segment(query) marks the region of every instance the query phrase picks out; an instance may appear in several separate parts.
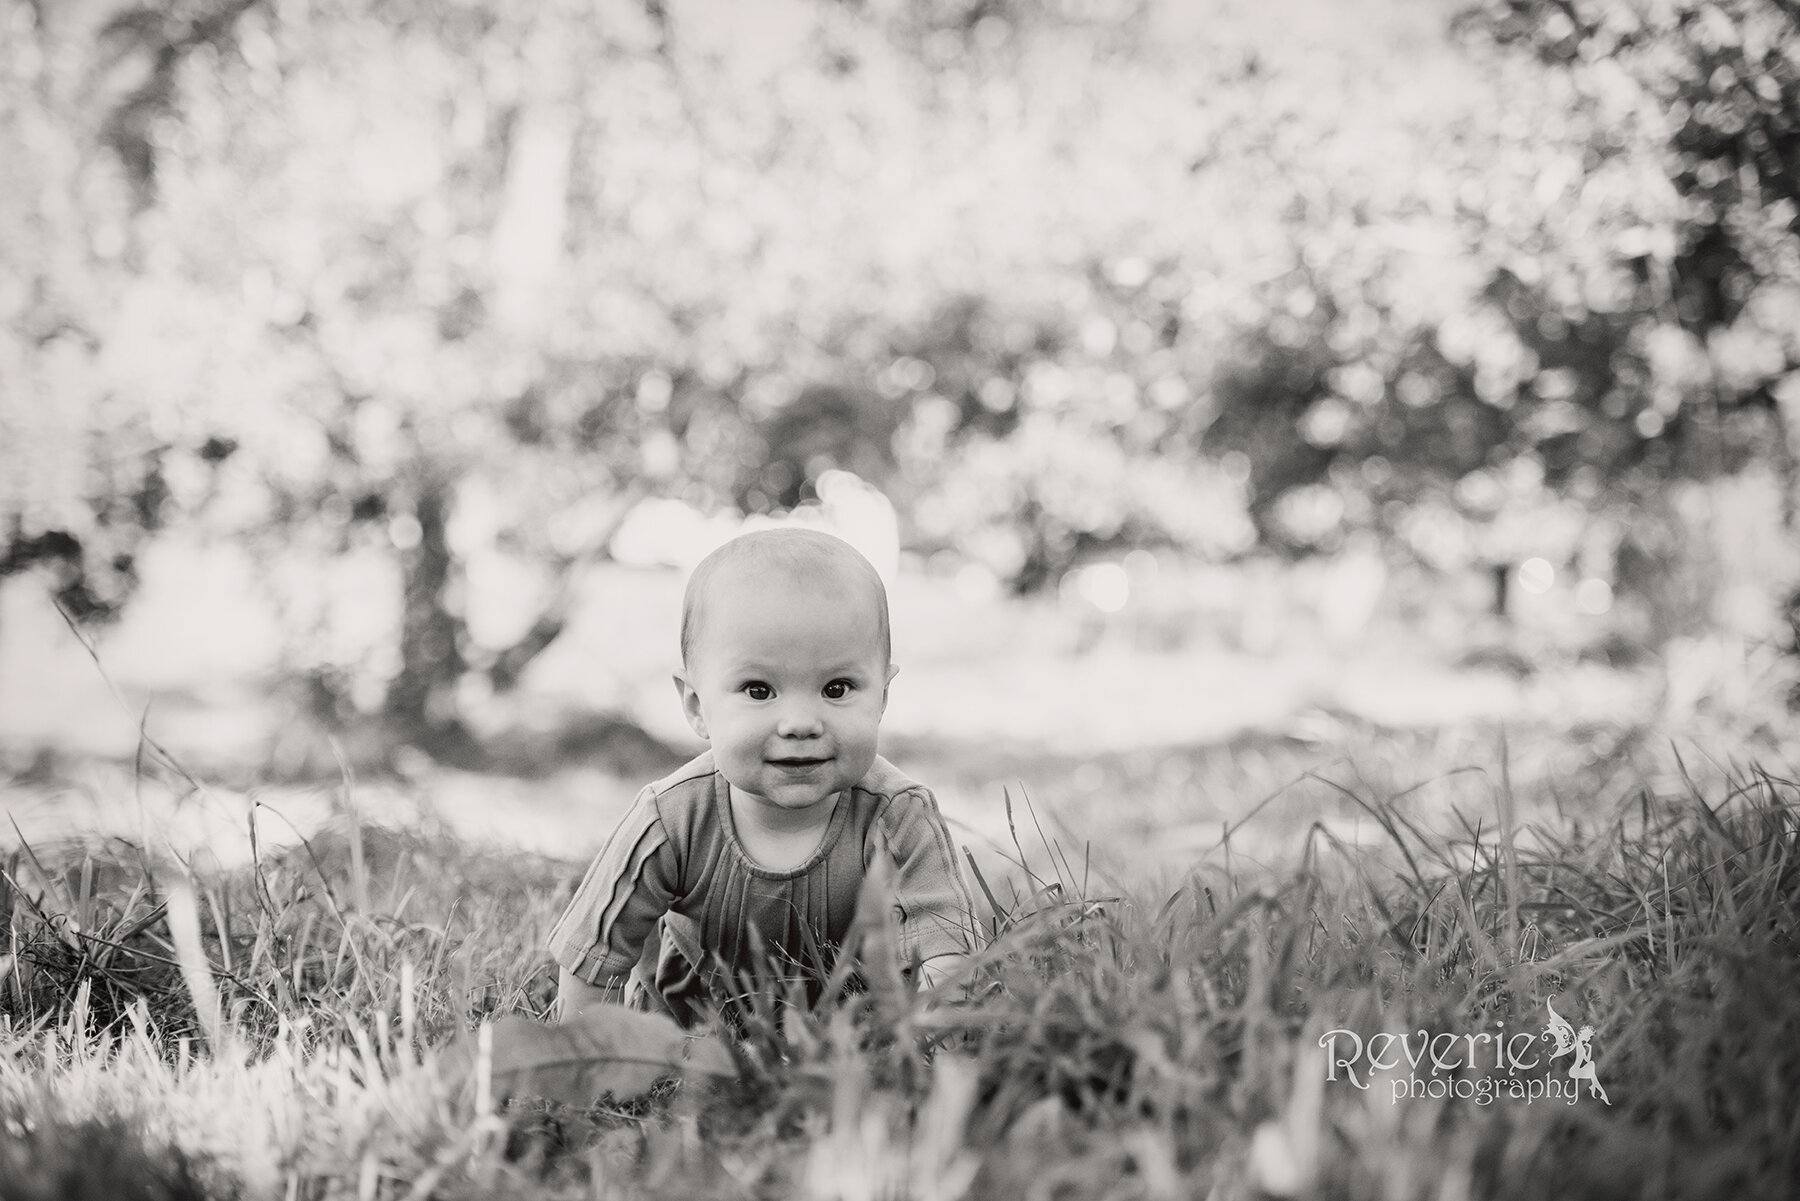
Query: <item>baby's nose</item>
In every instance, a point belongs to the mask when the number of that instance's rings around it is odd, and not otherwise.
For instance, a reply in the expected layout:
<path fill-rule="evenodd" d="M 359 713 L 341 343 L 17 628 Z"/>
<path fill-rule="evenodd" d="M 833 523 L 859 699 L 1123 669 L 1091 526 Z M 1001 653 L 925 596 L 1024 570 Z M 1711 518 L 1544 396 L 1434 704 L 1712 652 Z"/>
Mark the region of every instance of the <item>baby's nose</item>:
<path fill-rule="evenodd" d="M 823 722 L 815 706 L 803 703 L 792 703 L 784 708 L 778 722 L 777 732 L 783 737 L 800 738 L 816 737 L 823 732 Z"/>

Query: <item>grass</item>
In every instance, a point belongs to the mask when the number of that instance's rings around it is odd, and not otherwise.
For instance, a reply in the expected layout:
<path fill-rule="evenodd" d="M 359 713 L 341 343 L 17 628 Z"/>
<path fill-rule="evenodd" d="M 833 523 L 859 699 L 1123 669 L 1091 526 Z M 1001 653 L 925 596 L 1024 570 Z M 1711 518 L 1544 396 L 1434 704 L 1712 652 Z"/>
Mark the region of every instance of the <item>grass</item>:
<path fill-rule="evenodd" d="M 975 869 L 983 943 L 955 997 L 922 998 L 880 987 L 804 1014 L 765 1006 L 742 1048 L 743 1076 L 732 1085 L 665 1084 L 643 1100 L 578 1109 L 518 1100 L 496 1116 L 439 1069 L 445 1050 L 491 1014 L 547 1012 L 555 969 L 538 947 L 575 883 L 580 866 L 463 845 L 443 831 L 361 828 L 349 812 L 326 835 L 238 872 L 204 872 L 120 842 L 12 852 L 0 893 L 11 927 L 0 989 L 0 1194 L 8 1197 L 767 1197 L 860 1198 L 1785 1196 L 1800 1170 L 1800 784 L 1741 767 L 1672 786 L 1647 786 L 1577 826 L 1511 779 L 1497 780 L 1493 808 L 1448 834 L 1418 819 L 1403 790 L 1362 783 L 1335 788 L 1381 835 L 1380 846 L 1347 845 L 1324 823 L 1309 828 L 1281 867 L 1209 857 L 1180 882 L 1141 893 L 1099 888 L 1019 806 L 1012 867 Z M 1539 1031 L 1548 998 L 1577 1025 L 1592 1025 L 1596 1072 L 1612 1103 L 1394 1099 L 1386 1078 L 1363 1090 L 1327 1075 L 1323 1033 Z M 1583 779 L 1561 779 L 1558 800 L 1582 793 Z"/>

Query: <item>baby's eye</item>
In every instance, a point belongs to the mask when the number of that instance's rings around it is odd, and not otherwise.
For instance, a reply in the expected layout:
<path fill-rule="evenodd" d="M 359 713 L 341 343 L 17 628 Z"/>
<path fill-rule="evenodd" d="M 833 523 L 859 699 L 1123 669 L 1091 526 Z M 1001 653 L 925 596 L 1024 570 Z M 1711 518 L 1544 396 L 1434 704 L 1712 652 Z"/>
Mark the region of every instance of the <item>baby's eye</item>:
<path fill-rule="evenodd" d="M 752 701 L 762 701 L 770 699 L 774 695 L 772 687 L 760 681 L 752 681 L 743 685 L 741 689 Z"/>
<path fill-rule="evenodd" d="M 850 680 L 839 679 L 830 682 L 824 686 L 823 695 L 828 699 L 836 700 L 845 698 L 855 686 Z"/>

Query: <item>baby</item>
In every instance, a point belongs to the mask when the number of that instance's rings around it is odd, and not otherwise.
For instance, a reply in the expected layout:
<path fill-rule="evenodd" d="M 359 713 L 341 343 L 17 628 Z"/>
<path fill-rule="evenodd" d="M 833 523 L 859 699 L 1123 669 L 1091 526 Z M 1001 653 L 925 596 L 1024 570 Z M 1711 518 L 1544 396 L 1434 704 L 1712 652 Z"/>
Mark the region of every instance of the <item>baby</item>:
<path fill-rule="evenodd" d="M 868 561 L 841 539 L 800 528 L 743 534 L 702 560 L 685 589 L 681 638 L 683 669 L 674 679 L 689 724 L 711 749 L 642 791 L 601 852 L 548 938 L 560 969 L 559 1004 L 565 1021 L 596 1002 L 624 1002 L 666 1011 L 688 1027 L 776 965 L 808 982 L 815 997 L 851 927 L 865 874 L 892 867 L 894 916 L 902 962 L 930 984 L 967 946 L 971 904 L 957 867 L 954 846 L 932 795 L 875 753 L 892 676 L 886 589 Z"/>

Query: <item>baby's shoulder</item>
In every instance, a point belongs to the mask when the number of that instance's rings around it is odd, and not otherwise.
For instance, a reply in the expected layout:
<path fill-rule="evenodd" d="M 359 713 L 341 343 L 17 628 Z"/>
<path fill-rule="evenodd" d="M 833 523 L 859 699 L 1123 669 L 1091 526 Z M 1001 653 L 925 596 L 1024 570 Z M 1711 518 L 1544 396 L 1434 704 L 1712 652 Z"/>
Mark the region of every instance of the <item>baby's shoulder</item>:
<path fill-rule="evenodd" d="M 710 790 L 712 779 L 718 772 L 713 754 L 709 748 L 675 770 L 646 786 L 645 792 L 658 798 L 685 796 Z"/>
<path fill-rule="evenodd" d="M 897 864 L 905 863 L 933 848 L 955 860 L 949 834 L 933 792 L 879 757 L 873 769 L 856 785 L 856 811 L 865 865 L 875 856 L 885 852 Z"/>
<path fill-rule="evenodd" d="M 911 845 L 923 838 L 928 839 L 942 823 L 936 799 L 931 791 L 879 756 L 870 771 L 855 787 L 856 808 L 862 824 L 861 833 L 866 843 L 873 839 L 897 846 Z"/>
<path fill-rule="evenodd" d="M 854 786 L 855 790 L 878 802 L 900 799 L 909 800 L 913 797 L 930 798 L 929 790 L 908 776 L 885 758 L 878 755 L 868 773 Z"/>
<path fill-rule="evenodd" d="M 678 845 L 684 845 L 698 828 L 708 824 L 716 812 L 715 793 L 721 780 L 712 753 L 709 749 L 670 773 L 646 786 L 639 795 L 638 803 L 652 813 Z"/>

